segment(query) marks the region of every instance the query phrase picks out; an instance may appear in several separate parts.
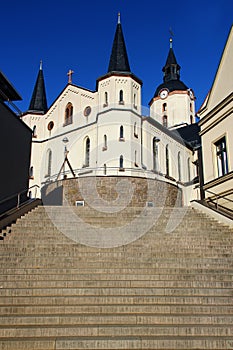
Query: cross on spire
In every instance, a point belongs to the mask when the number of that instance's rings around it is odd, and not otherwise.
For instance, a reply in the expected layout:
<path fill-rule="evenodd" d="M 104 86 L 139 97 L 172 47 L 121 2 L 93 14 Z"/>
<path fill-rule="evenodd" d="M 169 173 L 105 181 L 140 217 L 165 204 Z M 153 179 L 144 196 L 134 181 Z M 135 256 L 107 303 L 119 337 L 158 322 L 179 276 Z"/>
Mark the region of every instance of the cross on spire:
<path fill-rule="evenodd" d="M 72 83 L 72 76 L 74 72 L 73 70 L 72 72 L 71 68 L 67 74 L 68 78 L 68 83 Z"/>

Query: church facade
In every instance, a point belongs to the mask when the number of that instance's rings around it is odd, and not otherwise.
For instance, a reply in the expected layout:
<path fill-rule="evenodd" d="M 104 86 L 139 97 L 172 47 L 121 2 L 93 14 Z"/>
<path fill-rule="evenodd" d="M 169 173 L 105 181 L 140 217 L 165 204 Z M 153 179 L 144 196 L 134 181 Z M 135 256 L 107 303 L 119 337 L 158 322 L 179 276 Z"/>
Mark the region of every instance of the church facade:
<path fill-rule="evenodd" d="M 188 204 L 190 199 L 198 196 L 193 181 L 197 178 L 196 163 L 196 153 L 192 143 L 183 137 L 179 131 L 183 131 L 193 125 L 195 121 L 195 93 L 180 80 L 180 67 L 176 60 L 171 39 L 169 53 L 163 71 L 163 83 L 156 88 L 155 93 L 150 102 L 150 116 L 143 116 L 141 105 L 141 99 L 142 81 L 131 71 L 124 38 L 119 15 L 107 73 L 97 79 L 95 92 L 73 84 L 71 79 L 72 71 L 69 72 L 69 82 L 51 106 L 47 107 L 46 96 L 42 65 L 40 67 L 29 109 L 22 117 L 23 121 L 33 130 L 32 152 L 30 174 L 30 185 L 37 184 L 43 186 L 62 179 L 79 178 L 85 178 L 94 176 L 107 177 L 126 177 L 145 178 L 173 185 L 181 189 L 183 194 L 183 203 Z"/>

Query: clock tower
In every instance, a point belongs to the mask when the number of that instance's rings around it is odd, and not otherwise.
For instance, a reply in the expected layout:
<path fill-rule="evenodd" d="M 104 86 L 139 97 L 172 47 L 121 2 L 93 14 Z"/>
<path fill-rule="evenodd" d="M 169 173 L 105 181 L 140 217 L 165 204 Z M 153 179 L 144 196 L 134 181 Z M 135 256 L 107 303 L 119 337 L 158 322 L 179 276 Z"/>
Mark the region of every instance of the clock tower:
<path fill-rule="evenodd" d="M 162 70 L 164 74 L 163 79 L 163 83 L 158 86 L 155 92 L 154 96 L 149 103 L 150 107 L 150 113 L 151 117 L 159 122 L 166 127 L 173 128 L 191 124 L 195 122 L 195 98 L 192 90 L 185 85 L 180 79 L 180 66 L 177 62 L 173 49 L 172 45 L 173 43 L 171 38 L 170 41 L 170 48 L 165 65 Z"/>

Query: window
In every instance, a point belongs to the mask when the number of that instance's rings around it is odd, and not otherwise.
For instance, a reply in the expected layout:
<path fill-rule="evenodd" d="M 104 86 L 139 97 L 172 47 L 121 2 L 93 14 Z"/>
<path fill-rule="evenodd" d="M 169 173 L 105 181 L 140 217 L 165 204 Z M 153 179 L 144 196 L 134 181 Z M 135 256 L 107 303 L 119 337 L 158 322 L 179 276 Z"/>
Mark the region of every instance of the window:
<path fill-rule="evenodd" d="M 120 90 L 119 95 L 119 104 L 124 104 L 123 94 L 123 90 Z"/>
<path fill-rule="evenodd" d="M 193 117 L 194 116 L 190 115 L 190 124 L 193 124 Z"/>
<path fill-rule="evenodd" d="M 167 110 L 167 103 L 163 103 L 162 108 L 162 112 L 168 111 Z"/>
<path fill-rule="evenodd" d="M 217 162 L 218 176 L 222 176 L 228 173 L 228 163 L 227 156 L 226 141 L 225 137 L 223 137 L 215 143 L 216 152 Z"/>
<path fill-rule="evenodd" d="M 152 151 L 153 149 L 153 169 L 154 171 L 158 171 L 158 140 L 155 136 L 153 139 Z"/>
<path fill-rule="evenodd" d="M 109 106 L 108 105 L 108 94 L 106 91 L 104 94 L 104 103 L 103 107 Z"/>
<path fill-rule="evenodd" d="M 89 166 L 90 160 L 90 140 L 88 136 L 85 141 L 85 161 L 84 166 L 87 167 Z"/>
<path fill-rule="evenodd" d="M 32 137 L 36 138 L 37 137 L 37 133 L 36 129 L 37 129 L 36 125 L 33 126 Z"/>
<path fill-rule="evenodd" d="M 166 127 L 168 126 L 167 117 L 165 114 L 163 117 L 163 126 Z"/>
<path fill-rule="evenodd" d="M 169 152 L 168 145 L 166 145 L 165 153 L 166 165 L 166 176 L 169 176 Z"/>
<path fill-rule="evenodd" d="M 178 181 L 181 181 L 181 159 L 180 152 L 178 152 L 178 158 L 177 156 L 178 164 Z"/>
<path fill-rule="evenodd" d="M 104 135 L 104 145 L 102 149 L 103 151 L 107 150 L 107 135 Z"/>
<path fill-rule="evenodd" d="M 193 112 L 193 106 L 191 102 L 190 105 L 190 111 Z"/>
<path fill-rule="evenodd" d="M 135 149 L 135 162 L 134 163 L 135 167 L 138 167 L 137 156 L 137 151 Z"/>
<path fill-rule="evenodd" d="M 135 121 L 134 126 L 134 137 L 138 138 L 137 128 L 137 124 Z"/>
<path fill-rule="evenodd" d="M 133 105 L 136 110 L 137 108 L 137 99 L 136 101 L 137 96 L 136 93 L 134 93 L 133 98 Z"/>
<path fill-rule="evenodd" d="M 34 179 L 34 170 L 32 165 L 29 170 L 29 179 Z"/>
<path fill-rule="evenodd" d="M 64 126 L 68 125 L 73 123 L 73 105 L 70 103 L 68 103 L 65 110 L 65 117 Z"/>
<path fill-rule="evenodd" d="M 120 134 L 119 141 L 124 141 L 125 140 L 124 137 L 124 129 L 122 125 L 120 127 Z"/>
<path fill-rule="evenodd" d="M 119 161 L 119 166 L 120 170 L 123 170 L 124 169 L 123 164 L 123 155 L 121 155 Z"/>
<path fill-rule="evenodd" d="M 191 171 L 190 162 L 190 158 L 187 159 L 187 163 L 188 177 L 188 182 L 192 181 L 191 180 Z"/>
<path fill-rule="evenodd" d="M 45 177 L 50 177 L 51 175 L 52 158 L 52 153 L 51 149 L 48 149 L 46 155 L 46 172 Z"/>

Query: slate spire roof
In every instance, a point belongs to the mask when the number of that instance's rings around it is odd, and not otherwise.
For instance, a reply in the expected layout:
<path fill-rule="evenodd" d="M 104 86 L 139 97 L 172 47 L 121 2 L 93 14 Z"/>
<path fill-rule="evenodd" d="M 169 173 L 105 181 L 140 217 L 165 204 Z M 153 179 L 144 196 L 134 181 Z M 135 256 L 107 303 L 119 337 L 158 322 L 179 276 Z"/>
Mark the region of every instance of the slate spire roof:
<path fill-rule="evenodd" d="M 41 114 L 45 114 L 46 113 L 48 109 L 47 102 L 45 86 L 43 73 L 42 66 L 42 62 L 40 62 L 40 67 L 37 78 L 34 88 L 30 103 L 29 110 L 27 111 L 32 112 L 33 112 Z"/>
<path fill-rule="evenodd" d="M 108 70 L 109 74 L 111 72 L 131 72 L 125 43 L 121 24 L 120 19 L 120 14 L 118 14 L 118 21 L 116 30 L 113 43 L 111 55 Z"/>
<path fill-rule="evenodd" d="M 172 39 L 170 39 L 170 47 L 166 61 L 165 65 L 162 70 L 164 74 L 163 79 L 163 83 L 158 86 L 155 92 L 154 97 L 157 97 L 162 89 L 168 89 L 170 92 L 178 90 L 187 90 L 188 88 L 180 79 L 180 66 L 177 62 L 172 45 Z"/>

